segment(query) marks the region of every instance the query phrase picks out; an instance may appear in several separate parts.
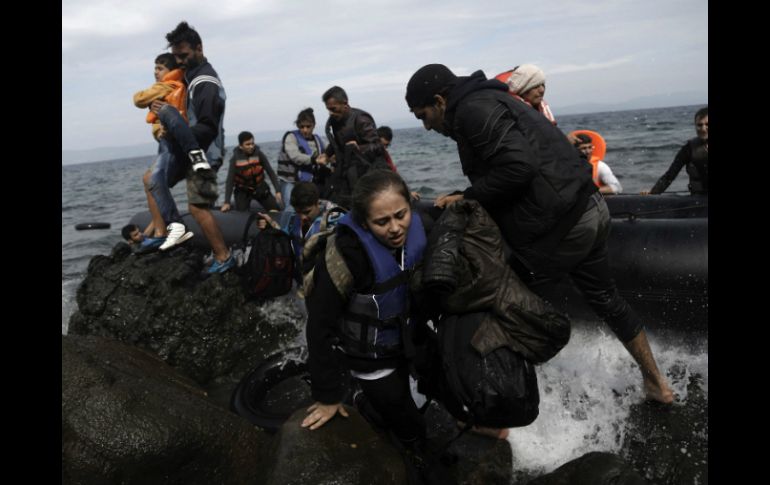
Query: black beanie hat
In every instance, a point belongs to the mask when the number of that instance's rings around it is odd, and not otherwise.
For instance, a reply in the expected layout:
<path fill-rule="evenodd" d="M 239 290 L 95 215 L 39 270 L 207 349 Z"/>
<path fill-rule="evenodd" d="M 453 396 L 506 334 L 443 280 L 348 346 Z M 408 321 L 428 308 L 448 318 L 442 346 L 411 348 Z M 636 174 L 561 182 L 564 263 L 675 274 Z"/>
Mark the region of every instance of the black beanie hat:
<path fill-rule="evenodd" d="M 405 98 L 410 109 L 432 105 L 434 96 L 447 86 L 454 82 L 457 78 L 444 64 L 428 64 L 416 71 L 410 79 L 408 83 Z"/>

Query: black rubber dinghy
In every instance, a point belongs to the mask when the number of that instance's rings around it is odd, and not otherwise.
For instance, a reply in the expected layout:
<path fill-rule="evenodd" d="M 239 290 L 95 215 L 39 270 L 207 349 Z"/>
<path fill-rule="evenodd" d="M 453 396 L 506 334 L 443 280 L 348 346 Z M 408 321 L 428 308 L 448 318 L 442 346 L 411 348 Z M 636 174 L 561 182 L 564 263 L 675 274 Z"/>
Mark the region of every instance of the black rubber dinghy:
<path fill-rule="evenodd" d="M 274 432 L 298 409 L 308 407 L 314 402 L 310 394 L 309 374 L 306 362 L 307 354 L 307 347 L 293 347 L 275 354 L 267 358 L 253 371 L 245 376 L 236 388 L 231 398 L 231 410 L 263 429 Z"/>

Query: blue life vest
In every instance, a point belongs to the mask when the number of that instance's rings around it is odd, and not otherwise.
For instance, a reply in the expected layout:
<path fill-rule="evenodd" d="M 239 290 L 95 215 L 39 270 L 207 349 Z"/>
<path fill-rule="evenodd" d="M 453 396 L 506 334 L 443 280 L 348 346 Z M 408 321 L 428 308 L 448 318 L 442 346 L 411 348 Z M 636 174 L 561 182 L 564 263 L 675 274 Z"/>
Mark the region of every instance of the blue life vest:
<path fill-rule="evenodd" d="M 349 213 L 340 219 L 339 223 L 347 226 L 355 232 L 364 247 L 375 274 L 375 283 L 371 294 L 352 293 L 347 309 L 339 325 L 340 347 L 348 355 L 360 358 L 386 358 L 398 356 L 402 353 L 402 327 L 409 324 L 409 304 L 408 281 L 411 271 L 422 259 L 427 242 L 424 227 L 417 212 L 413 211 L 405 246 L 402 250 L 403 269 L 396 261 L 390 249 L 381 244 L 372 234 L 353 221 Z"/>
<path fill-rule="evenodd" d="M 292 182 L 312 182 L 313 178 L 313 164 L 303 165 L 299 165 L 294 163 L 285 152 L 285 148 L 283 144 L 278 159 L 278 176 L 282 179 Z M 283 140 L 290 134 L 293 134 L 297 142 L 299 150 L 308 155 L 312 155 L 314 151 L 299 130 L 295 130 L 285 133 Z M 313 134 L 318 147 L 318 154 L 323 153 L 324 149 L 323 143 L 317 134 Z"/>

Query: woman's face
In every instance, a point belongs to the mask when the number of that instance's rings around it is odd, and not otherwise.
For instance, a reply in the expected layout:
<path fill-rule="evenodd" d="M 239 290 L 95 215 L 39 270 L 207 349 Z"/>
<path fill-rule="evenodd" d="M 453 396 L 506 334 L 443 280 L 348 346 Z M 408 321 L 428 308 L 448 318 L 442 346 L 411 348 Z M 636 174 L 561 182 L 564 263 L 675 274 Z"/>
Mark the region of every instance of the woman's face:
<path fill-rule="evenodd" d="M 376 194 L 370 204 L 366 221 L 366 226 L 379 242 L 390 248 L 400 248 L 404 246 L 411 221 L 411 209 L 409 203 L 394 187 L 390 187 L 386 191 Z"/>
<path fill-rule="evenodd" d="M 536 108 L 539 107 L 543 99 L 545 91 L 545 84 L 533 88 L 522 94 L 522 98 L 526 100 L 529 104 Z"/>
<path fill-rule="evenodd" d="M 298 128 L 301 134 L 304 138 L 309 140 L 313 138 L 312 134 L 315 125 L 307 121 L 303 121 L 298 124 Z"/>

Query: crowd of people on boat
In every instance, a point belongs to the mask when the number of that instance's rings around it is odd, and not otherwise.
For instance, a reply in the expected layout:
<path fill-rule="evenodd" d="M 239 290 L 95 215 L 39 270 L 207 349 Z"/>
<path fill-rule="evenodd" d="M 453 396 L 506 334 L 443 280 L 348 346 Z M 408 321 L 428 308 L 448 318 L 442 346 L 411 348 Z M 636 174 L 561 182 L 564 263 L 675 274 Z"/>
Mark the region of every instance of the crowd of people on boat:
<path fill-rule="evenodd" d="M 427 322 L 441 320 L 433 304 L 450 294 L 435 291 L 416 299 L 410 277 L 425 261 L 433 243 L 413 202 L 420 197 L 399 174 L 387 148 L 394 137 L 391 128 L 377 125 L 372 114 L 350 105 L 347 91 L 334 85 L 321 95 L 329 116 L 324 127 L 325 139 L 316 132 L 316 116 L 310 107 L 298 112 L 294 129 L 284 134 L 275 170 L 249 131 L 241 131 L 229 161 L 221 212 L 249 210 L 253 199 L 262 207 L 260 227 L 280 228 L 301 244 L 332 224 L 334 231 L 306 279 L 307 335 L 313 404 L 301 425 L 315 431 L 339 414 L 347 417 L 345 398 L 351 391 L 409 456 L 417 456 L 422 479 L 429 483 L 451 483 L 435 460 L 427 459 L 425 422 L 409 391 L 409 374 Z M 603 194 L 620 193 L 623 188 L 604 159 L 604 149 L 589 132 L 562 133 L 545 98 L 545 75 L 539 67 L 525 63 L 490 79 L 480 70 L 460 76 L 442 64 L 428 64 L 415 71 L 405 87 L 406 108 L 428 129 L 455 140 L 467 188 L 435 198 L 437 211 L 458 204 L 489 213 L 511 254 L 499 260 L 534 293 L 536 301 L 569 275 L 585 300 L 616 335 L 640 368 L 646 398 L 668 404 L 674 400 L 673 391 L 657 366 L 641 320 L 618 291 L 610 275 L 607 243 L 611 220 Z M 155 84 L 134 96 L 136 107 L 149 108 L 147 120 L 158 143 L 158 154 L 143 180 L 152 222 L 143 235 L 136 226 L 124 228 L 124 237 L 142 246 L 169 250 L 193 236 L 186 228 L 169 189 L 185 179 L 189 211 L 199 225 L 214 254 L 208 273 L 224 273 L 237 265 L 212 212 L 219 194 L 216 174 L 225 159 L 223 128 L 226 98 L 222 81 L 204 54 L 201 37 L 191 26 L 183 22 L 165 36 L 171 51 L 155 58 Z M 647 193 L 663 193 L 684 166 L 694 195 L 708 193 L 708 113 L 705 107 L 694 116 L 697 136 L 682 147 L 668 171 Z M 474 431 L 500 438 L 507 436 L 507 429 L 476 423 Z"/>

